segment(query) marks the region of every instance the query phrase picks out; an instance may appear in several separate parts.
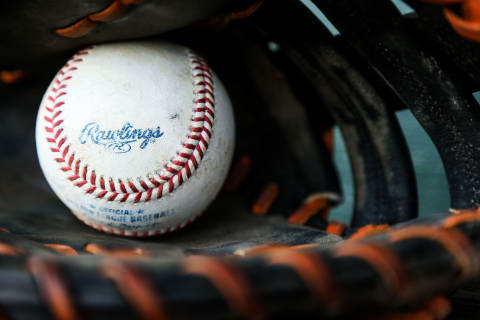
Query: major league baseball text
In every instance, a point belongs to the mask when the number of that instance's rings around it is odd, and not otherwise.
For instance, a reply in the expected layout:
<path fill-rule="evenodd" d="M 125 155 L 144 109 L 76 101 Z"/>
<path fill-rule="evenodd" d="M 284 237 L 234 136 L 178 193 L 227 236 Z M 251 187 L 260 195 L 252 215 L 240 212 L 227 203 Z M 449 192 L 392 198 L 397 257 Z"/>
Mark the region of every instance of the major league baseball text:
<path fill-rule="evenodd" d="M 76 216 L 90 226 L 109 233 L 128 236 L 150 236 L 164 233 L 184 227 L 202 213 L 220 190 L 230 165 L 234 144 L 234 120 L 230 102 L 224 88 L 203 59 L 184 47 L 163 42 L 130 42 L 90 47 L 75 54 L 58 73 L 43 98 L 37 119 L 37 151 L 44 174 L 57 195 Z"/>

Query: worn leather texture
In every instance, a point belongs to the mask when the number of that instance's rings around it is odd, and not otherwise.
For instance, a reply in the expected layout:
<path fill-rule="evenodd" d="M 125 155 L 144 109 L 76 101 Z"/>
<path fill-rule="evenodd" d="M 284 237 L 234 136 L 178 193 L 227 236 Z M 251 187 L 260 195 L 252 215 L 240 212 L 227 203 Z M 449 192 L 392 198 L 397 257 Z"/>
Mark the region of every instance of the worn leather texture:
<path fill-rule="evenodd" d="M 149 37 L 186 27 L 214 17 L 247 7 L 252 1 L 211 0 L 207 1 L 185 0 L 146 0 L 130 5 L 126 13 L 117 19 L 109 22 L 100 23 L 87 35 L 73 39 L 62 37 L 55 33 L 56 29 L 69 26 L 93 13 L 101 11 L 111 5 L 112 0 L 65 1 L 59 0 L 37 1 L 22 0 L 20 1 L 5 1 L 0 4 L 0 29 L 2 33 L 0 61 L 0 69 L 16 69 L 20 68 L 33 69 L 41 68 L 44 63 L 62 55 L 68 55 L 80 48 L 89 44 Z"/>
<path fill-rule="evenodd" d="M 229 13 L 250 7 L 251 1 L 115 1 L 72 1 L 5 1 L 0 4 L 0 29 L 5 31 L 0 40 L 0 69 L 23 69 L 29 74 L 21 82 L 0 85 L 0 288 L 0 319 L 104 319 L 111 316 L 120 319 L 188 319 L 263 318 L 389 319 L 400 314 L 443 319 L 452 310 L 458 319 L 478 318 L 478 310 L 466 308 L 478 295 L 470 288 L 454 291 L 478 278 L 480 255 L 480 217 L 478 211 L 470 210 L 417 219 L 417 189 L 409 151 L 393 112 L 400 108 L 410 108 L 434 141 L 446 167 L 454 208 L 467 209 L 478 205 L 478 112 L 470 93 L 476 89 L 476 45 L 466 43 L 445 25 L 439 10 L 418 4 L 419 18 L 401 16 L 389 1 L 313 1 L 342 32 L 334 37 L 300 1 L 266 1 L 245 20 L 227 22 Z M 55 73 L 73 51 L 90 44 L 143 38 L 168 40 L 186 45 L 205 57 L 224 84 L 233 102 L 237 131 L 232 176 L 240 179 L 233 188 L 231 180 L 199 220 L 181 231 L 146 239 L 121 238 L 99 232 L 78 221 L 58 200 L 42 176 L 35 153 L 34 132 L 35 115 L 42 96 Z M 352 163 L 356 194 L 351 224 L 345 227 L 328 219 L 329 208 L 343 199 L 327 134 L 335 124 L 341 131 Z M 276 190 L 264 212 L 255 206 L 270 185 Z M 451 41 L 446 42 L 430 28 L 430 21 L 439 22 Z M 451 304 L 444 296 L 453 297 Z"/>

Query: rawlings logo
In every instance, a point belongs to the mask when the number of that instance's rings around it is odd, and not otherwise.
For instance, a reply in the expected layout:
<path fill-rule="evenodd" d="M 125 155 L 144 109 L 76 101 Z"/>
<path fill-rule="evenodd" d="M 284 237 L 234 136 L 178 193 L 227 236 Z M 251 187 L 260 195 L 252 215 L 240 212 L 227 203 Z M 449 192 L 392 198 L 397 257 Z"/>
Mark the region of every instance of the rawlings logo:
<path fill-rule="evenodd" d="M 93 144 L 101 145 L 115 153 L 127 153 L 132 149 L 132 145 L 138 141 L 141 141 L 140 146 L 141 150 L 145 148 L 150 144 L 155 143 L 156 139 L 161 137 L 165 133 L 161 131 L 160 127 L 142 129 L 134 128 L 133 125 L 128 122 L 124 124 L 122 128 L 117 130 L 104 130 L 100 128 L 99 124 L 95 122 L 92 122 L 85 125 L 81 132 L 79 139 L 82 144 L 86 144 L 90 140 Z"/>

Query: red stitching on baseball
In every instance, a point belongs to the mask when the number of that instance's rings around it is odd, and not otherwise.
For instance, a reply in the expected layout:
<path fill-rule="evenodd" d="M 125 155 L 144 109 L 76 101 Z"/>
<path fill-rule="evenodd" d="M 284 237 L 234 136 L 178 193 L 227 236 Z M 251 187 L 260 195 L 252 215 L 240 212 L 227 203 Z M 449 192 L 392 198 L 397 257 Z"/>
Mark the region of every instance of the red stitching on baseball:
<path fill-rule="evenodd" d="M 188 179 L 198 167 L 209 145 L 215 112 L 213 77 L 209 67 L 203 59 L 192 53 L 188 54 L 190 62 L 195 96 L 193 109 L 192 123 L 187 141 L 182 144 L 182 150 L 177 153 L 177 157 L 173 159 L 167 164 L 163 173 L 158 173 L 153 177 L 139 178 L 133 181 L 129 180 L 124 183 L 120 178 L 105 177 L 101 174 L 97 176 L 95 170 L 89 168 L 87 163 L 83 164 L 71 147 L 62 127 L 63 122 L 61 109 L 66 103 L 60 99 L 67 94 L 68 86 L 66 82 L 72 78 L 71 72 L 78 70 L 78 66 L 71 66 L 83 62 L 81 56 L 90 54 L 91 47 L 74 55 L 61 69 L 50 90 L 45 108 L 47 115 L 44 117 L 48 143 L 53 145 L 50 149 L 53 154 L 57 154 L 54 160 L 60 164 L 60 170 L 67 174 L 66 178 L 75 186 L 81 188 L 88 194 L 92 194 L 97 198 L 121 202 L 130 201 L 136 203 L 159 199 L 166 193 L 172 192 L 185 181 L 184 175 Z M 195 217 L 182 224 L 165 229 L 140 233 L 134 232 L 127 235 L 133 236 L 141 236 L 161 234 L 185 227 L 197 218 Z M 116 234 L 125 235 L 130 232 L 124 230 L 108 229 L 91 223 L 87 223 L 95 228 Z M 169 188 L 164 188 L 165 184 Z M 82 221 L 86 221 L 79 217 Z"/>
<path fill-rule="evenodd" d="M 140 184 L 144 190 L 145 191 L 147 191 L 147 193 L 150 189 L 146 183 L 142 180 L 141 182 L 140 180 Z"/>
<path fill-rule="evenodd" d="M 134 181 L 123 182 L 119 179 L 108 178 L 108 184 L 105 184 L 105 179 L 101 174 L 99 180 L 94 170 L 90 170 L 85 163 L 81 168 L 81 163 L 68 143 L 67 137 L 62 137 L 63 131 L 62 110 L 55 110 L 63 107 L 66 102 L 58 100 L 67 95 L 68 86 L 66 82 L 72 78 L 71 73 L 78 69 L 77 65 L 84 60 L 78 56 L 86 55 L 90 52 L 86 50 L 77 53 L 68 61 L 59 73 L 62 77 L 56 77 L 47 99 L 52 105 L 44 107 L 48 114 L 44 118 L 47 125 L 45 129 L 48 143 L 56 145 L 50 149 L 54 153 L 60 153 L 61 157 L 56 157 L 55 162 L 64 163 L 60 168 L 65 173 L 71 172 L 67 179 L 73 182 L 75 186 L 83 188 L 86 193 L 93 194 L 98 198 L 105 198 L 109 201 L 131 201 L 135 203 L 152 200 L 152 194 L 157 193 L 156 199 L 162 198 L 163 192 L 172 192 L 185 181 L 183 174 L 188 178 L 192 176 L 192 169 L 197 169 L 199 161 L 203 158 L 205 152 L 208 147 L 212 129 L 215 109 L 213 83 L 211 71 L 203 59 L 189 52 L 194 89 L 196 96 L 191 126 L 187 142 L 183 143 L 183 151 L 177 153 L 177 158 L 170 161 L 166 167 L 163 174 L 158 174 L 156 178 L 140 178 Z M 167 183 L 168 188 L 162 188 Z"/>

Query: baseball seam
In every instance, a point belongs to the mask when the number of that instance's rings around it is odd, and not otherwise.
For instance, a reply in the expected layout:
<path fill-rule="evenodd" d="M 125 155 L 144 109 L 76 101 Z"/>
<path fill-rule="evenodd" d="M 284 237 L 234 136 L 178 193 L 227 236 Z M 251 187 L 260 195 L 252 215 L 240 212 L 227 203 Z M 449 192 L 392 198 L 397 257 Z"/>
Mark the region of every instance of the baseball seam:
<path fill-rule="evenodd" d="M 83 60 L 83 56 L 88 55 L 93 46 L 77 53 L 62 67 L 47 94 L 46 104 L 44 108 L 46 114 L 43 118 L 45 125 L 46 138 L 55 161 L 59 164 L 59 168 L 74 185 L 96 198 L 111 201 L 138 203 L 158 199 L 167 194 L 172 192 L 190 178 L 197 169 L 208 148 L 213 129 L 213 123 L 215 115 L 215 104 L 213 76 L 206 62 L 200 57 L 189 51 L 188 55 L 193 79 L 193 114 L 188 135 L 177 155 L 167 163 L 162 171 L 153 173 L 136 179 L 105 177 L 80 159 L 80 155 L 76 155 L 66 135 L 62 113 L 66 103 L 65 97 L 68 93 L 68 81 L 72 78 L 72 74 Z"/>

